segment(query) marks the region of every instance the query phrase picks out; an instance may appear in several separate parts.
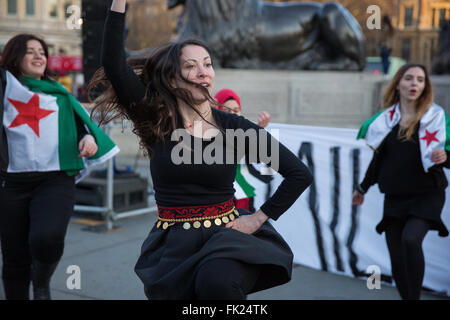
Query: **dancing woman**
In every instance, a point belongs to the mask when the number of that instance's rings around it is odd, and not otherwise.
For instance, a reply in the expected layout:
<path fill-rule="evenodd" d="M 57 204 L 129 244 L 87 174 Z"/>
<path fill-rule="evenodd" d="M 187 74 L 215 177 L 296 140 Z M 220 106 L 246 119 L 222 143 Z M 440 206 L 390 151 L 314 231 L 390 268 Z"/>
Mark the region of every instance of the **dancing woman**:
<path fill-rule="evenodd" d="M 291 206 L 304 190 L 311 184 L 312 178 L 308 170 L 298 158 L 265 131 L 255 137 L 262 143 L 268 145 L 268 153 L 272 156 L 270 164 L 277 167 L 279 173 L 285 178 L 274 195 L 255 212 L 235 209 L 233 198 L 234 193 L 233 184 L 237 164 L 244 154 L 250 155 L 249 138 L 243 147 L 229 147 L 224 138 L 229 132 L 252 130 L 258 134 L 260 127 L 241 117 L 223 112 L 210 106 L 217 104 L 211 96 L 215 77 L 209 50 L 201 41 L 191 40 L 169 44 L 155 51 L 141 68 L 134 70 L 126 63 L 123 41 L 126 0 L 114 0 L 106 21 L 102 57 L 104 71 L 97 71 L 90 88 L 108 79 L 112 86 L 98 101 L 95 110 L 105 122 L 117 116 L 128 117 L 133 123 L 135 132 L 151 158 L 150 166 L 158 209 L 158 220 L 143 244 L 140 256 L 134 270 L 144 284 L 145 293 L 149 299 L 245 299 L 247 294 L 282 284 L 290 280 L 293 255 L 288 245 L 269 223 L 268 218 L 276 219 Z M 211 163 L 202 157 L 198 163 L 196 156 L 210 150 L 212 143 L 227 150 L 216 148 L 216 161 Z M 186 161 L 177 162 L 178 151 L 188 156 Z M 230 151 L 234 157 L 234 162 L 228 163 L 225 158 Z M 180 137 L 183 144 L 180 149 Z"/>

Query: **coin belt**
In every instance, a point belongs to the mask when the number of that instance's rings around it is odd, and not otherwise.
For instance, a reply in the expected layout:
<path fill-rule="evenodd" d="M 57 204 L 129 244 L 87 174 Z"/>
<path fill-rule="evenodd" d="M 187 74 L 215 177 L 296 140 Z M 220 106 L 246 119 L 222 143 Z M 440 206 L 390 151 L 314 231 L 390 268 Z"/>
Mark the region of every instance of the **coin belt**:
<path fill-rule="evenodd" d="M 194 218 L 176 219 L 166 219 L 159 217 L 156 223 L 156 227 L 158 228 L 162 227 L 162 229 L 166 229 L 171 226 L 175 225 L 175 223 L 183 223 L 183 228 L 188 231 L 192 225 L 196 230 L 202 226 L 206 228 L 210 228 L 213 222 L 217 227 L 223 224 L 227 224 L 228 222 L 232 221 L 239 216 L 239 212 L 233 207 L 233 209 L 225 213 L 219 215 L 213 216 L 198 217 Z"/>

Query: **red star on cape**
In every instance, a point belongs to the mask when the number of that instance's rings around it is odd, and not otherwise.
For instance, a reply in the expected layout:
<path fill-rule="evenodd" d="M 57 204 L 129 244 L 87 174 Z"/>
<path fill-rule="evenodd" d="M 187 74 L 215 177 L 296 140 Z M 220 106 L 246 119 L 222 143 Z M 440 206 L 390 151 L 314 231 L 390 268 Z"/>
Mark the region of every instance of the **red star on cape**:
<path fill-rule="evenodd" d="M 10 125 L 9 128 L 11 128 L 26 124 L 35 132 L 39 138 L 39 121 L 55 111 L 42 109 L 39 106 L 39 97 L 36 92 L 27 103 L 15 100 L 9 99 L 10 103 L 12 103 L 19 113 Z"/>
<path fill-rule="evenodd" d="M 390 115 L 390 121 L 392 121 L 395 113 L 395 108 L 393 108 L 393 109 L 389 111 Z"/>
<path fill-rule="evenodd" d="M 430 133 L 427 129 L 425 135 L 425 136 L 419 139 L 426 140 L 427 144 L 427 148 L 433 141 L 439 142 L 440 141 L 436 138 L 436 134 L 437 134 L 439 130 L 435 130 L 437 131 Z"/>

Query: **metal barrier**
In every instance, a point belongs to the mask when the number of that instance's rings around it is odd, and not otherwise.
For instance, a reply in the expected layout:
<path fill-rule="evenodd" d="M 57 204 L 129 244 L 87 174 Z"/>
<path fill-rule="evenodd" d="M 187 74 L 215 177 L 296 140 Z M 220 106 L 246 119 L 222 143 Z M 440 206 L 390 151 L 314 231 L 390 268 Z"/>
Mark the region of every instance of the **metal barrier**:
<path fill-rule="evenodd" d="M 106 194 L 107 192 L 106 201 L 106 206 L 104 207 L 89 206 L 79 205 L 75 205 L 74 211 L 81 212 L 96 212 L 101 213 L 105 221 L 106 226 L 107 230 L 111 230 L 114 226 L 114 222 L 120 219 L 125 218 L 136 216 L 148 213 L 157 212 L 157 208 L 156 206 L 144 208 L 117 213 L 114 210 L 113 203 L 114 177 L 113 162 L 112 158 L 108 160 L 107 167 L 107 178 Z"/>
<path fill-rule="evenodd" d="M 113 157 L 107 161 L 107 172 L 106 177 L 107 181 L 106 190 L 106 206 L 102 207 L 81 205 L 74 205 L 74 212 L 92 212 L 101 213 L 104 219 L 107 230 L 111 230 L 114 226 L 114 221 L 121 219 L 140 215 L 155 212 L 157 212 L 157 208 L 156 206 L 132 210 L 119 213 L 115 213 L 113 205 L 114 185 L 114 178 Z M 109 135 L 111 129 L 114 125 L 112 122 L 105 126 L 105 132 Z"/>

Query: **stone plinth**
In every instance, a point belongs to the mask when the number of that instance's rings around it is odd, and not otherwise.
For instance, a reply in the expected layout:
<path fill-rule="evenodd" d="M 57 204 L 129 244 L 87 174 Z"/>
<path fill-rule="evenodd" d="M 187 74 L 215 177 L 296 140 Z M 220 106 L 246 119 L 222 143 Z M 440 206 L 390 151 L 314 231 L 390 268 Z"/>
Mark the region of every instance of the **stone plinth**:
<path fill-rule="evenodd" d="M 244 116 L 253 121 L 257 121 L 258 114 L 262 111 L 268 111 L 272 116 L 271 122 L 306 125 L 347 128 L 359 128 L 362 122 L 369 118 L 379 110 L 383 92 L 390 80 L 382 76 L 359 72 L 284 71 L 220 69 L 216 71 L 216 79 L 214 93 L 223 88 L 230 88 L 236 91 L 241 98 Z M 138 141 L 126 122 L 123 128 L 121 124 L 114 126 L 111 130 L 111 136 L 121 149 L 120 155 L 136 155 L 138 151 Z M 436 104 L 443 106 L 450 115 L 450 76 L 433 76 L 432 80 Z"/>

